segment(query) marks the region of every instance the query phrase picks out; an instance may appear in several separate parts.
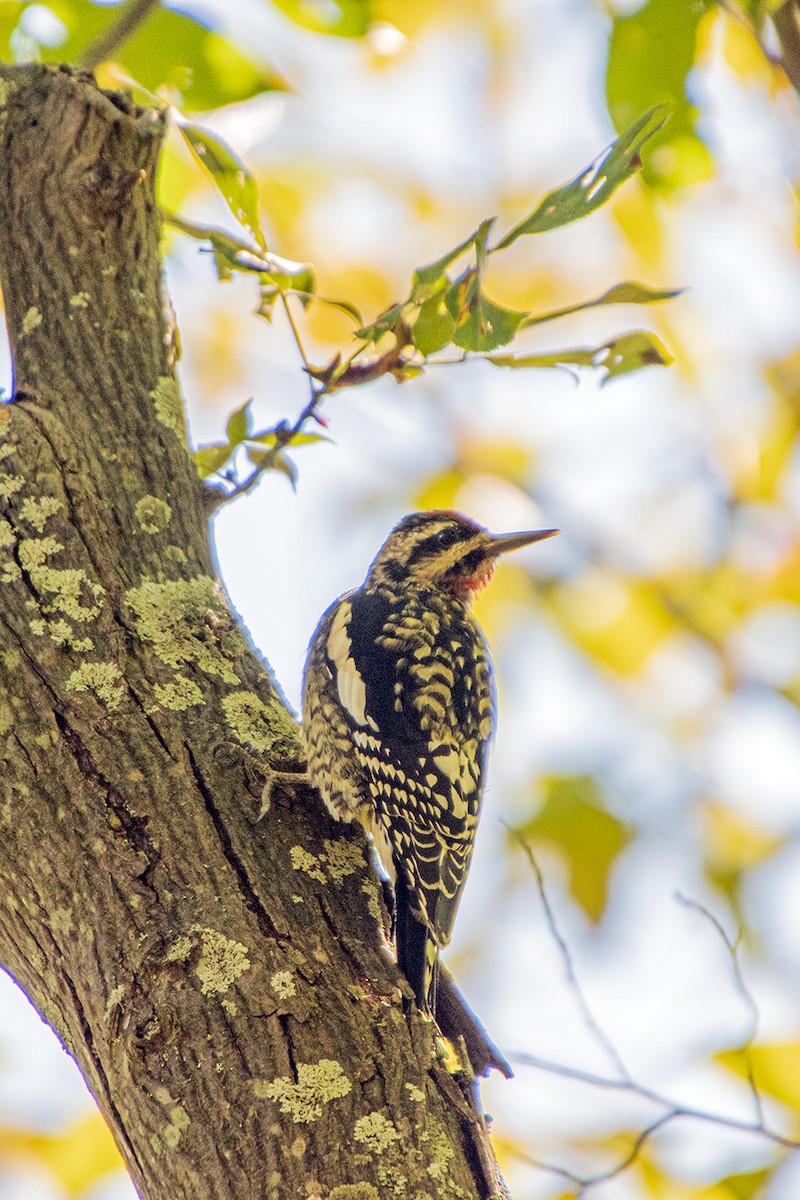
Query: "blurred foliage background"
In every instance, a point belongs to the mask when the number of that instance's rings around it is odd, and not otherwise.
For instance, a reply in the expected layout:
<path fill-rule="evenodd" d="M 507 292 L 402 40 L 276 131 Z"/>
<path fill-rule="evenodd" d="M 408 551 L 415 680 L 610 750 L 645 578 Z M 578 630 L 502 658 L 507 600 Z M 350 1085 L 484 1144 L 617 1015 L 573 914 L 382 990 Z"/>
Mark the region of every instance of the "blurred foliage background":
<path fill-rule="evenodd" d="M 484 281 L 493 303 L 511 312 L 573 314 L 520 332 L 513 352 L 551 357 L 589 348 L 570 370 L 506 370 L 472 358 L 393 374 L 324 397 L 328 443 L 308 439 L 216 518 L 217 559 L 233 602 L 296 706 L 304 649 L 319 614 L 333 596 L 358 582 L 392 522 L 413 507 L 457 507 L 497 529 L 560 525 L 562 536 L 500 568 L 479 609 L 499 669 L 500 729 L 476 860 L 447 961 L 518 1074 L 482 1085 L 502 1164 L 516 1199 L 590 1195 L 598 1200 L 794 1200 L 800 1193 L 800 1060 L 800 440 L 800 265 L 797 196 L 800 161 L 796 8 L 793 3 L 569 0 L 246 0 L 168 7 L 142 0 L 119 6 L 78 0 L 0 1 L 0 40 L 5 58 L 63 60 L 96 68 L 100 82 L 172 103 L 246 161 L 258 190 L 265 243 L 289 273 L 233 272 L 199 240 L 166 230 L 167 278 L 182 332 L 182 381 L 197 446 L 226 446 L 236 470 L 253 469 L 310 398 L 295 332 L 310 363 L 322 366 L 351 351 L 355 306 L 366 324 L 408 295 L 413 272 L 458 245 L 490 215 L 507 231 L 653 105 L 668 104 L 672 118 L 641 150 L 642 164 L 597 213 L 490 258 Z M 70 1062 L 9 980 L 0 994 L 0 1197 L 118 1200 L 133 1194 L 108 1136 Z M 237 240 L 253 234 L 253 190 L 232 159 L 222 195 L 175 128 L 159 181 L 164 209 L 201 230 L 224 229 Z M 630 328 L 648 330 L 665 364 L 601 384 L 609 369 L 577 365 Z M 643 307 L 580 307 L 630 279 L 679 296 Z M 297 282 L 343 304 L 290 302 L 294 332 L 279 292 Z"/>

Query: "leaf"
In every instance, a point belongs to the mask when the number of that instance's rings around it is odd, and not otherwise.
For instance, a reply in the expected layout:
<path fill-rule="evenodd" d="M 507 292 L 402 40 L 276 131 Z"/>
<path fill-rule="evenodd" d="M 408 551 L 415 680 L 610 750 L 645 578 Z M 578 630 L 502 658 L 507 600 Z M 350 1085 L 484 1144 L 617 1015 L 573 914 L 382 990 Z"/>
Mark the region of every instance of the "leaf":
<path fill-rule="evenodd" d="M 392 305 L 387 309 L 371 324 L 356 330 L 355 335 L 358 339 L 368 342 L 374 343 L 387 333 L 392 332 L 403 317 L 407 306 L 407 301 Z"/>
<path fill-rule="evenodd" d="M 5 1157 L 27 1160 L 26 1165 L 35 1166 L 40 1173 L 43 1167 L 59 1182 L 58 1195 L 85 1197 L 89 1192 L 96 1193 L 98 1181 L 111 1172 L 121 1171 L 124 1165 L 107 1125 L 99 1113 L 95 1113 L 52 1134 L 31 1132 L 12 1127 L 0 1125 L 0 1139 Z"/>
<path fill-rule="evenodd" d="M 265 249 L 266 244 L 260 222 L 257 185 L 255 179 L 244 164 L 223 140 L 209 130 L 180 118 L 178 127 L 198 162 L 207 170 L 235 218 L 252 236 L 260 248 Z"/>
<path fill-rule="evenodd" d="M 776 1161 L 765 1167 L 755 1170 L 728 1175 L 718 1180 L 714 1186 L 713 1191 L 714 1196 L 719 1195 L 721 1200 L 755 1200 L 763 1200 L 767 1193 L 767 1186 L 774 1176 L 780 1163 Z"/>
<path fill-rule="evenodd" d="M 687 79 L 695 64 L 699 29 L 706 7 L 691 0 L 648 0 L 634 11 L 614 16 L 606 68 L 606 96 L 610 116 L 617 130 L 621 131 L 644 105 L 666 104 L 671 114 L 670 126 L 659 140 L 658 152 L 650 156 L 644 168 L 645 177 L 651 185 L 673 187 L 707 177 L 710 167 L 710 154 L 696 133 L 697 109 L 687 96 Z"/>
<path fill-rule="evenodd" d="M 414 300 L 424 298 L 419 294 L 432 287 L 444 276 L 447 268 L 473 246 L 480 232 L 480 228 L 475 231 L 459 245 L 428 265 L 416 269 L 413 275 L 411 295 Z"/>
<path fill-rule="evenodd" d="M 242 443 L 247 438 L 250 422 L 250 408 L 253 402 L 252 397 L 231 414 L 227 423 L 226 434 L 232 448 Z"/>
<path fill-rule="evenodd" d="M 635 282 L 625 282 L 616 285 L 600 296 L 594 299 L 542 314 L 529 314 L 522 323 L 520 328 L 528 328 L 596 307 L 617 304 L 648 304 L 674 298 L 681 294 L 684 289 L 653 289 Z"/>
<path fill-rule="evenodd" d="M 646 141 L 662 128 L 669 116 L 666 106 L 658 105 L 644 113 L 604 152 L 572 181 L 547 195 L 534 212 L 511 230 L 493 249 L 500 250 L 507 248 L 521 236 L 550 230 L 584 217 L 604 204 L 618 187 L 641 167 L 640 151 Z"/>
<path fill-rule="evenodd" d="M 727 805 L 708 801 L 702 810 L 705 876 L 737 906 L 742 875 L 766 861 L 782 847 L 784 839 L 747 819 Z"/>
<path fill-rule="evenodd" d="M 189 14 L 158 6 L 114 54 L 114 60 L 151 93 L 166 90 L 189 111 L 200 112 L 241 101 L 270 90 L 286 90 L 286 82 L 252 55 L 250 47 L 242 50 L 230 40 Z M 89 0 L 48 0 L 48 6 L 64 24 L 68 32 L 67 40 L 57 47 L 42 47 L 42 57 L 47 61 L 76 62 L 84 50 L 119 19 L 121 4 L 95 4 Z"/>
<path fill-rule="evenodd" d="M 346 300 L 314 294 L 313 298 L 319 303 L 339 309 L 352 318 L 358 327 L 363 326 L 363 316 L 357 306 L 353 303 Z M 299 289 L 295 288 L 294 290 L 302 297 Z"/>
<path fill-rule="evenodd" d="M 275 429 L 258 435 L 250 436 L 245 439 L 245 443 L 249 449 L 253 447 L 268 447 L 276 445 L 278 440 Z M 301 432 L 292 436 L 289 443 L 293 447 L 311 444 L 319 442 L 330 442 L 331 439 L 322 434 Z"/>
<path fill-rule="evenodd" d="M 625 678 L 631 678 L 641 671 L 653 653 L 683 628 L 670 602 L 662 596 L 658 587 L 639 579 L 598 566 L 592 566 L 557 584 L 542 595 L 542 602 L 551 608 L 567 636 L 594 662 Z"/>
<path fill-rule="evenodd" d="M 673 360 L 659 340 L 651 333 L 640 330 L 621 335 L 595 349 L 582 349 L 559 351 L 547 354 L 489 355 L 484 360 L 495 366 L 517 369 L 524 368 L 547 368 L 571 366 L 599 368 L 606 372 L 603 383 L 649 366 L 668 366 Z"/>
<path fill-rule="evenodd" d="M 748 1056 L 739 1048 L 725 1050 L 714 1055 L 714 1060 L 731 1072 L 747 1080 L 749 1058 L 757 1088 L 796 1111 L 800 1106 L 800 1041 L 787 1041 L 752 1046 Z"/>
<path fill-rule="evenodd" d="M 193 455 L 198 473 L 203 480 L 218 472 L 230 458 L 232 447 L 226 443 L 219 443 L 201 447 L 194 451 Z"/>
<path fill-rule="evenodd" d="M 457 345 L 468 351 L 485 352 L 507 344 L 512 340 L 527 314 L 504 308 L 491 301 L 481 289 L 478 268 L 470 268 L 450 287 L 445 296 L 445 306 L 457 324 L 451 340 Z"/>
<path fill-rule="evenodd" d="M 334 36 L 352 38 L 364 36 L 369 30 L 372 20 L 371 3 L 367 0 L 328 0 L 312 2 L 308 0 L 272 0 L 276 7 L 298 26 L 319 33 Z"/>
<path fill-rule="evenodd" d="M 278 454 L 273 457 L 271 469 L 275 470 L 283 474 L 288 478 L 293 490 L 296 491 L 297 487 L 298 471 L 293 461 L 283 454 Z"/>
<path fill-rule="evenodd" d="M 449 311 L 445 302 L 445 295 L 439 291 L 422 304 L 412 327 L 412 336 L 415 348 L 426 358 L 451 343 L 456 326 L 456 319 Z"/>
<path fill-rule="evenodd" d="M 536 815 L 516 830 L 523 840 L 543 844 L 556 850 L 567 866 L 569 892 L 593 924 L 599 922 L 606 908 L 611 872 L 619 856 L 634 837 L 633 827 L 608 813 L 603 806 L 600 791 L 595 781 L 588 775 L 545 778 L 541 783 L 545 796 L 544 802 Z"/>

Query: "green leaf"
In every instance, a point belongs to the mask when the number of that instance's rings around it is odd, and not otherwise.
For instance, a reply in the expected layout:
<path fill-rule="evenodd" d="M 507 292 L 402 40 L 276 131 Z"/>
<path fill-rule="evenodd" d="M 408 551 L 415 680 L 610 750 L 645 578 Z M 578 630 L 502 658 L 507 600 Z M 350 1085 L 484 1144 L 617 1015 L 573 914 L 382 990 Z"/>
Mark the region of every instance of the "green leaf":
<path fill-rule="evenodd" d="M 588 776 L 550 777 L 542 781 L 544 802 L 536 815 L 514 831 L 525 841 L 544 845 L 556 851 L 567 865 L 570 893 L 591 921 L 597 923 L 602 917 L 606 907 L 611 874 L 617 859 L 633 838 L 634 827 L 605 811 L 598 785 Z"/>
<path fill-rule="evenodd" d="M 273 0 L 274 5 L 298 26 L 318 33 L 351 38 L 364 36 L 369 30 L 372 19 L 370 0 Z"/>
<path fill-rule="evenodd" d="M 448 310 L 443 292 L 435 294 L 422 304 L 412 327 L 412 336 L 415 348 L 426 358 L 451 343 L 456 326 L 456 320 Z"/>
<path fill-rule="evenodd" d="M 728 1197 L 732 1200 L 763 1200 L 767 1193 L 767 1186 L 775 1175 L 781 1162 L 777 1161 L 768 1166 L 755 1170 L 728 1175 L 716 1181 L 711 1190 L 711 1194 L 721 1197 Z"/>
<path fill-rule="evenodd" d="M 451 340 L 467 351 L 482 352 L 493 350 L 510 342 L 527 314 L 503 308 L 490 300 L 482 291 L 477 268 L 471 268 L 446 292 L 445 303 L 448 311 L 457 324 Z"/>
<path fill-rule="evenodd" d="M 257 453 L 259 447 L 270 447 L 277 444 L 276 430 L 270 430 L 258 435 L 250 435 L 244 441 L 249 450 L 254 447 Z M 297 433 L 290 439 L 290 443 L 293 447 L 311 444 L 319 442 L 330 442 L 331 439 L 321 434 L 311 433 Z"/>
<path fill-rule="evenodd" d="M 426 289 L 433 288 L 443 277 L 447 268 L 473 246 L 480 232 L 480 227 L 459 245 L 431 263 L 416 269 L 413 275 L 411 295 L 413 299 L 422 299 Z"/>
<path fill-rule="evenodd" d="M 696 134 L 697 109 L 691 104 L 686 91 L 687 78 L 694 65 L 699 25 L 704 16 L 706 6 L 693 0 L 648 0 L 633 12 L 615 17 L 612 27 L 606 73 L 606 95 L 610 116 L 617 130 L 622 130 L 645 105 L 666 104 L 672 114 L 669 127 L 659 139 L 659 151 L 649 157 L 644 170 L 645 177 L 650 184 L 670 187 L 707 177 L 710 165 L 708 150 Z"/>
<path fill-rule="evenodd" d="M 255 179 L 244 164 L 223 140 L 209 130 L 181 119 L 178 123 L 178 127 L 198 162 L 207 170 L 237 221 L 249 232 L 260 248 L 265 249 L 266 245 L 260 222 L 257 185 Z"/>
<path fill-rule="evenodd" d="M 529 314 L 521 324 L 521 328 L 526 328 L 541 324 L 592 308 L 608 305 L 628 303 L 635 304 L 647 304 L 674 298 L 682 293 L 683 289 L 667 289 L 657 290 L 635 282 L 624 282 L 616 285 L 600 296 L 591 300 L 542 314 Z"/>
<path fill-rule="evenodd" d="M 114 60 L 147 90 L 179 93 L 181 104 L 191 112 L 204 111 L 247 99 L 268 90 L 286 90 L 286 83 L 263 64 L 229 40 L 188 14 L 158 6 L 114 54 Z M 67 40 L 58 47 L 42 47 L 42 57 L 47 61 L 77 62 L 85 49 L 119 20 L 121 4 L 100 4 L 85 0 L 49 0 L 47 5 L 64 24 L 68 32 Z"/>
<path fill-rule="evenodd" d="M 296 491 L 298 475 L 297 468 L 293 461 L 283 454 L 278 454 L 273 457 L 271 468 L 283 474 L 288 478 L 293 490 Z"/>
<path fill-rule="evenodd" d="M 572 181 L 547 195 L 534 212 L 511 230 L 493 249 L 503 250 L 522 236 L 550 230 L 582 218 L 594 211 L 607 201 L 618 187 L 641 167 L 640 151 L 647 140 L 660 130 L 670 114 L 664 105 L 658 105 L 645 112 L 605 151 Z"/>
<path fill-rule="evenodd" d="M 227 423 L 226 435 L 232 448 L 240 444 L 247 439 L 250 422 L 250 408 L 253 402 L 252 397 L 231 414 Z"/>
<path fill-rule="evenodd" d="M 353 303 L 346 300 L 318 295 L 314 295 L 313 299 L 320 303 L 333 307 L 338 308 L 353 319 L 357 326 L 363 326 L 363 316 L 357 306 Z"/>
<path fill-rule="evenodd" d="M 369 343 L 376 342 L 387 333 L 392 332 L 403 316 L 407 307 L 406 301 L 393 305 L 382 313 L 372 324 L 355 330 L 355 336 L 359 339 Z"/>
<path fill-rule="evenodd" d="M 549 354 L 489 355 L 484 360 L 495 366 L 515 369 L 530 368 L 549 368 L 573 366 L 598 368 L 605 372 L 604 384 L 610 380 L 650 366 L 668 366 L 673 360 L 659 340 L 651 333 L 639 330 L 624 334 L 595 349 L 581 349 L 557 351 Z"/>
<path fill-rule="evenodd" d="M 196 450 L 193 455 L 197 469 L 201 479 L 205 479 L 211 475 L 217 473 L 230 458 L 232 447 L 226 443 L 220 443 L 201 447 Z"/>

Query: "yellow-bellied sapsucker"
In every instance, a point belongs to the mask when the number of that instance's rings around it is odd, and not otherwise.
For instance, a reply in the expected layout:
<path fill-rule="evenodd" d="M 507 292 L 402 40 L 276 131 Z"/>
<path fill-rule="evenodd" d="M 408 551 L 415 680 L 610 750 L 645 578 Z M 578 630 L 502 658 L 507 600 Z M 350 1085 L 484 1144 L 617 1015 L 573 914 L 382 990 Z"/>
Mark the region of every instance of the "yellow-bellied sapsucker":
<path fill-rule="evenodd" d="M 410 514 L 397 524 L 374 560 L 362 586 L 338 599 L 324 614 L 312 638 L 304 677 L 304 733 L 310 778 L 337 819 L 358 820 L 371 833 L 382 862 L 396 888 L 395 934 L 397 959 L 422 1010 L 434 1014 L 437 953 L 449 941 L 472 854 L 481 801 L 487 750 L 494 733 L 495 711 L 491 661 L 484 638 L 470 610 L 472 597 L 490 580 L 498 555 L 554 535 L 557 529 L 494 536 L 468 518 L 448 510 Z"/>

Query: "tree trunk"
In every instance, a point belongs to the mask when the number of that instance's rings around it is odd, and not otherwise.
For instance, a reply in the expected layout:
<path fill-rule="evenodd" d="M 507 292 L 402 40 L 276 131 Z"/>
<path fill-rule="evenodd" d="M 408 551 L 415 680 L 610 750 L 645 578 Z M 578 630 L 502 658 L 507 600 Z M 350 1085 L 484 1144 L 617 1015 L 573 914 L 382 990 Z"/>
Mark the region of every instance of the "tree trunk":
<path fill-rule="evenodd" d="M 162 296 L 154 181 L 164 118 L 59 67 L 0 67 L 0 272 L 15 369 L 14 402 L 0 407 L 0 741 L 2 755 L 0 957 L 78 1061 L 145 1200 L 275 1197 L 484 1197 L 500 1188 L 468 1080 L 443 1068 L 432 1023 L 402 1009 L 399 974 L 385 946 L 377 885 L 360 831 L 332 823 L 309 788 L 280 786 L 264 821 L 252 824 L 268 768 L 303 769 L 297 728 L 232 617 L 214 578 L 206 529 L 207 498 L 187 451 L 171 327 Z"/>

